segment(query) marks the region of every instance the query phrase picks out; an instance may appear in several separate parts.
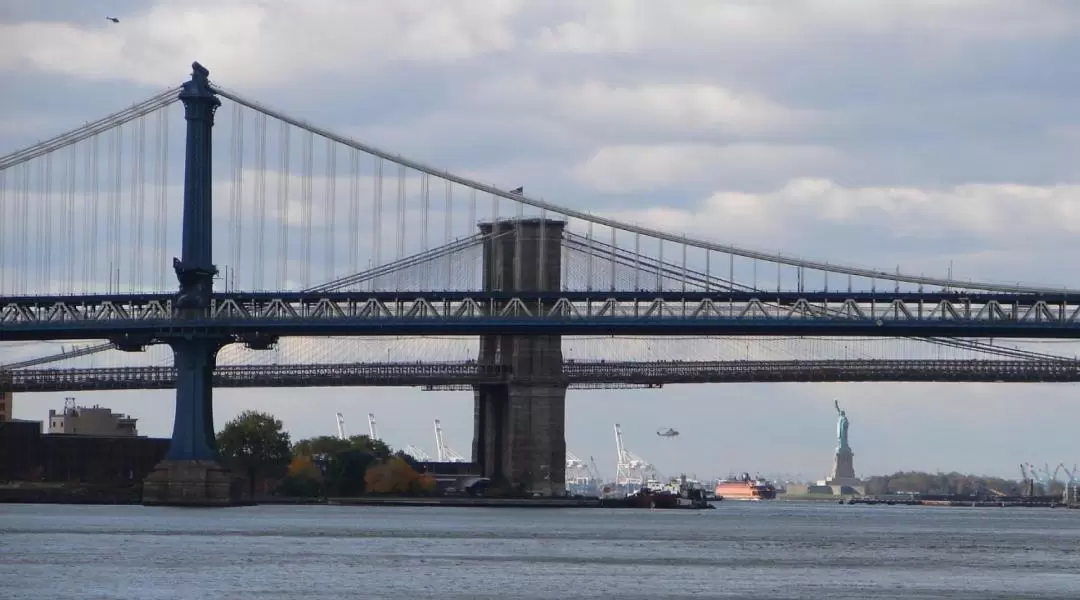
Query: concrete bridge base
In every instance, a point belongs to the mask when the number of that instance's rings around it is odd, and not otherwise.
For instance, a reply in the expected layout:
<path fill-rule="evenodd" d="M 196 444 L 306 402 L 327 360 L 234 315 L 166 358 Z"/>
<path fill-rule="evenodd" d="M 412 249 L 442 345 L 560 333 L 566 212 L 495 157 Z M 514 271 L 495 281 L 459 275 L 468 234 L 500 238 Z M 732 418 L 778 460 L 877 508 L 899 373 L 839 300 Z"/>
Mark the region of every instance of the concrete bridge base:
<path fill-rule="evenodd" d="M 142 504 L 150 506 L 224 507 L 247 503 L 247 498 L 242 497 L 242 485 L 238 485 L 239 481 L 215 461 L 203 460 L 172 460 L 166 459 L 157 465 L 144 481 L 143 486 Z"/>
<path fill-rule="evenodd" d="M 514 489 L 544 496 L 565 496 L 565 387 L 510 384 L 503 386 L 494 386 L 476 390 L 474 394 L 474 460 L 480 466 L 483 476 L 507 483 Z"/>
<path fill-rule="evenodd" d="M 528 336 L 490 335 L 481 337 L 478 361 L 482 364 L 510 366 L 511 377 L 508 383 L 475 387 L 474 395 L 474 428 L 473 459 L 483 474 L 516 490 L 546 496 L 565 496 L 565 405 L 566 385 L 562 377 L 561 336 Z M 479 224 L 482 234 L 494 234 L 484 244 L 484 289 L 492 291 L 540 291 L 561 289 L 561 239 L 565 222 L 545 219 L 521 219 Z"/>

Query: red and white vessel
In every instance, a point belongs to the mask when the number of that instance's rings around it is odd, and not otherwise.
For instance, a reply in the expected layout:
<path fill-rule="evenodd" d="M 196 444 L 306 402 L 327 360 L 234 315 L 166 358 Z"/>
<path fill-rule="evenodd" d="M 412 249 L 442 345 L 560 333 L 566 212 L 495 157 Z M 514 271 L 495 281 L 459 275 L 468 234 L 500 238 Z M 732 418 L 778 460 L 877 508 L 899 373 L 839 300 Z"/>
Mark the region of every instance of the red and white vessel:
<path fill-rule="evenodd" d="M 715 489 L 715 496 L 724 500 L 746 500 L 757 501 L 776 498 L 776 488 L 770 483 L 760 479 L 753 479 L 745 472 L 740 478 L 718 480 Z"/>

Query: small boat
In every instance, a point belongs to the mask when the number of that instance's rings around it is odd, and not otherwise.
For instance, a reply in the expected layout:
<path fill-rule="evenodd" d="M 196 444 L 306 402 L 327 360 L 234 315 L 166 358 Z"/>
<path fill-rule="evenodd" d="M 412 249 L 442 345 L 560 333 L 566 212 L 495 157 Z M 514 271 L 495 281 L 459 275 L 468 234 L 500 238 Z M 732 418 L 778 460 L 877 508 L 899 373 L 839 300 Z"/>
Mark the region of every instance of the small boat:
<path fill-rule="evenodd" d="M 601 499 L 601 507 L 622 508 L 666 509 L 714 509 L 715 507 L 706 499 L 704 491 L 700 488 L 688 485 L 684 484 L 676 490 L 666 485 L 664 489 L 655 489 L 647 486 L 629 495 L 619 498 L 605 497 Z"/>

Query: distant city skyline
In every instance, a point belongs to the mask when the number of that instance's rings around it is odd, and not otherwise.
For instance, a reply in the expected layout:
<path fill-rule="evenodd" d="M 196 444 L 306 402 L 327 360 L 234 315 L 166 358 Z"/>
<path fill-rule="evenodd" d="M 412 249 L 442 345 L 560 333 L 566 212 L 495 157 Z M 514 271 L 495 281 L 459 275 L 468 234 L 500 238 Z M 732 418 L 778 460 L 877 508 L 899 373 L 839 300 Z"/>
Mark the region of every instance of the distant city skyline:
<path fill-rule="evenodd" d="M 604 2 L 417 2 L 265 3 L 254 0 L 99 2 L 11 2 L 0 15 L 0 39 L 10 41 L 0 63 L 7 89 L 0 99 L 0 155 L 82 124 L 186 79 L 192 59 L 210 67 L 213 80 L 273 106 L 401 154 L 511 189 L 517 186 L 564 205 L 726 243 L 843 263 L 955 277 L 1080 287 L 1080 276 L 1063 259 L 1080 250 L 1078 87 L 1071 58 L 1080 47 L 1080 6 L 1048 0 L 935 3 L 760 2 L 686 1 L 674 4 L 627 0 Z M 622 423 L 627 446 L 667 474 L 688 473 L 709 477 L 744 471 L 826 477 L 835 451 L 835 398 L 849 414 L 856 475 L 945 470 L 1018 478 L 1020 462 L 1080 464 L 1074 436 L 1080 408 L 1074 384 L 812 384 L 675 385 L 656 390 L 572 390 L 567 397 L 567 447 L 581 458 L 594 457 L 606 476 L 615 473 L 614 422 Z M 334 412 L 343 412 L 352 432 L 366 431 L 366 414 L 374 411 L 388 444 L 433 448 L 432 420 L 440 418 L 451 447 L 468 455 L 472 438 L 472 397 L 466 392 L 338 388 L 216 391 L 215 426 L 250 407 L 276 414 L 296 438 L 335 433 Z M 139 433 L 163 437 L 172 431 L 172 391 L 14 395 L 14 417 L 41 420 L 68 395 L 139 418 Z M 1046 342 L 1040 349 L 1068 356 L 1080 354 L 1076 343 Z M 677 439 L 654 435 L 660 426 L 679 429 Z M 23 350 L 0 345 L 0 359 Z M 10 235 L 15 223 L 0 223 L 0 235 Z"/>

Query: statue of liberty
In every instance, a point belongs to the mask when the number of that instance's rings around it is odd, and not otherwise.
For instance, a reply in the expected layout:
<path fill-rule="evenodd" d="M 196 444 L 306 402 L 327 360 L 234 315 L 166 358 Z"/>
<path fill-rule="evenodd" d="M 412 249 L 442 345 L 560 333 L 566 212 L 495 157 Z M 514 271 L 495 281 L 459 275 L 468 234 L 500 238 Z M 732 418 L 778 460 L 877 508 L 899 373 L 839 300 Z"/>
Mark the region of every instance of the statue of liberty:
<path fill-rule="evenodd" d="M 834 400 L 834 404 L 838 413 L 837 431 L 838 445 L 838 449 L 848 449 L 848 435 L 849 421 L 846 415 L 845 411 L 841 410 L 837 400 Z"/>

